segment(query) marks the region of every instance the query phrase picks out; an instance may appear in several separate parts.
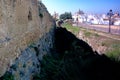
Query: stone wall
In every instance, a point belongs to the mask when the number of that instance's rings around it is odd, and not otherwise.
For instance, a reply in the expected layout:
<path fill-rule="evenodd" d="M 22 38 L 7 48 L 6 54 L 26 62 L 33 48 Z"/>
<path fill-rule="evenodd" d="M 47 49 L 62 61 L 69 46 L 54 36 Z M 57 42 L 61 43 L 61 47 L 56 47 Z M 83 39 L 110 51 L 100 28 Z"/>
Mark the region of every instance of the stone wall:
<path fill-rule="evenodd" d="M 42 3 L 37 1 L 38 0 L 0 0 L 0 76 L 4 74 L 7 70 L 11 70 L 9 69 L 11 65 L 15 65 L 16 64 L 22 60 L 23 60 L 23 63 L 20 64 L 23 64 L 26 61 L 26 65 L 28 63 L 25 59 L 26 59 L 29 61 L 29 58 L 32 62 L 36 61 L 37 63 L 37 59 L 33 61 L 31 60 L 35 58 L 35 51 L 32 50 L 34 49 L 27 49 L 30 47 L 27 47 L 34 44 L 32 43 L 39 44 L 36 49 L 39 49 L 39 53 L 38 58 L 41 58 L 43 54 L 45 54 L 49 53 L 50 48 L 52 48 L 52 44 L 53 42 L 52 38 L 54 29 L 54 24 L 53 20 L 45 7 Z M 18 68 L 18 71 L 15 73 L 16 75 L 19 70 Z M 24 56 L 27 55 L 28 53 L 28 57 L 26 56 L 26 57 Z M 29 56 L 33 56 L 32 58 Z M 18 64 L 18 65 L 22 66 L 19 64 Z M 31 52 L 31 55 L 29 55 L 30 54 Z M 20 57 L 20 61 L 19 59 Z"/>
<path fill-rule="evenodd" d="M 21 52 L 20 56 L 16 58 L 13 62 L 13 63 L 7 70 L 3 77 L 6 77 L 7 74 L 7 78 L 9 76 L 13 76 L 14 78 L 14 80 L 34 80 L 33 78 L 35 75 L 40 73 L 41 67 L 41 62 L 43 55 L 48 54 L 52 52 L 53 45 L 54 39 L 53 41 L 54 37 L 53 39 L 54 34 L 54 30 L 52 29 L 48 32 L 50 33 L 47 33 L 38 40 L 38 42 L 33 43 L 28 46 L 28 47 L 23 50 L 21 50 Z M 7 79 L 5 78 L 0 78 L 1 79 Z"/>

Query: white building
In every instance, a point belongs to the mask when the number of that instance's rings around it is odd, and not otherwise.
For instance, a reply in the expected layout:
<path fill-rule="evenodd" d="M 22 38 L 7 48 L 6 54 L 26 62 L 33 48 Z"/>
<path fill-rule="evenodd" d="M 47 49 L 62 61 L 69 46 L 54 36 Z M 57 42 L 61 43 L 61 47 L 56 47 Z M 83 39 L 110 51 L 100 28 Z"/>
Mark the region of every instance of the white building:
<path fill-rule="evenodd" d="M 101 15 L 87 14 L 80 15 L 76 13 L 72 16 L 74 20 L 74 22 L 84 23 L 95 24 L 109 25 L 109 19 L 107 15 L 105 14 Z M 116 25 L 120 25 L 120 17 L 118 18 L 114 18 L 113 16 L 113 24 Z"/>
<path fill-rule="evenodd" d="M 114 23 L 114 25 L 119 25 L 120 27 L 120 17 L 116 17 Z"/>
<path fill-rule="evenodd" d="M 81 15 L 76 13 L 71 17 L 74 19 L 74 22 L 78 22 L 82 23 L 86 21 L 86 19 L 85 15 Z"/>

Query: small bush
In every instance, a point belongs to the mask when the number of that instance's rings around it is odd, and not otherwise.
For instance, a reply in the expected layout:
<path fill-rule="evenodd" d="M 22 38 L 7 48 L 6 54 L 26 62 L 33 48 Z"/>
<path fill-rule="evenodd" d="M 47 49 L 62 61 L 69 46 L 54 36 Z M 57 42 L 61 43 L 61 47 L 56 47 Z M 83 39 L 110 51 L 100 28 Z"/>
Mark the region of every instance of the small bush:
<path fill-rule="evenodd" d="M 91 32 L 85 31 L 84 34 L 86 37 L 89 37 L 93 34 Z"/>
<path fill-rule="evenodd" d="M 111 58 L 116 60 L 119 61 L 120 53 L 120 49 L 114 48 L 116 49 L 113 49 L 109 51 L 106 52 L 106 55 Z"/>
<path fill-rule="evenodd" d="M 5 75 L 1 77 L 0 80 L 14 80 L 14 76 L 9 72 L 7 72 L 4 74 Z"/>
<path fill-rule="evenodd" d="M 99 37 L 99 36 L 96 32 L 94 35 L 95 37 Z"/>
<path fill-rule="evenodd" d="M 39 17 L 42 18 L 43 18 L 43 14 L 41 13 L 39 13 Z"/>
<path fill-rule="evenodd" d="M 101 44 L 102 46 L 106 46 L 108 45 L 104 42 L 102 42 Z"/>

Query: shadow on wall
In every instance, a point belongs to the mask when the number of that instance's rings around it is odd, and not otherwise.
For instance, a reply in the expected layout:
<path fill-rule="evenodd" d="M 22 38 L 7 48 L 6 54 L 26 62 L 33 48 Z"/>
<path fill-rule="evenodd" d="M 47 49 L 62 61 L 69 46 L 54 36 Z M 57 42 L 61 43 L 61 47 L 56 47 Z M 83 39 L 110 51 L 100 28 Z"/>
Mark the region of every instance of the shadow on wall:
<path fill-rule="evenodd" d="M 55 52 L 51 55 L 44 56 L 44 57 L 41 63 L 41 72 L 39 75 L 39 77 L 34 77 L 34 79 L 41 80 L 120 80 L 120 63 L 110 59 L 104 55 L 98 55 L 98 53 L 97 52 L 93 52 L 92 48 L 85 42 L 76 38 L 72 33 L 68 31 L 64 28 L 58 27 L 55 31 L 55 46 L 56 52 Z"/>
<path fill-rule="evenodd" d="M 25 48 L 27 49 L 21 50 L 20 48 L 20 53 L 22 54 L 18 55 L 20 56 L 16 58 L 12 64 L 8 69 L 3 76 L 0 77 L 0 80 L 32 80 L 32 78 L 34 74 L 39 73 L 41 68 L 40 65 L 41 67 L 41 61 L 44 55 L 49 54 L 50 54 L 51 51 L 53 47 L 54 37 L 53 38 L 54 34 L 54 28 L 56 27 L 54 27 L 50 29 L 49 32 L 43 34 L 38 41 L 29 43 L 28 47 Z M 33 79 L 33 80 L 37 80 L 38 79 Z"/>

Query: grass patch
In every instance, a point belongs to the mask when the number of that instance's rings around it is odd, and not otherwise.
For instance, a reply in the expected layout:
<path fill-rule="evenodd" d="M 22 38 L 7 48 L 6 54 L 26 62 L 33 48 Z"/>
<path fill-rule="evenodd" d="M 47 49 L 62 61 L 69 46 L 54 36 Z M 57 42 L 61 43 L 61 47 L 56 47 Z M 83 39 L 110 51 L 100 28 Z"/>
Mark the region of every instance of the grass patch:
<path fill-rule="evenodd" d="M 101 46 L 108 46 L 108 44 L 107 43 L 103 41 L 101 44 Z"/>
<path fill-rule="evenodd" d="M 34 75 L 34 78 L 32 79 L 37 80 L 50 80 L 48 79 L 53 80 L 53 79 L 56 80 L 54 78 L 56 74 L 58 74 L 60 66 L 59 65 L 60 60 L 56 60 L 56 59 L 52 57 L 54 56 L 49 55 L 45 55 L 43 58 L 42 62 L 41 63 L 41 70 L 40 74 L 38 74 Z"/>
<path fill-rule="evenodd" d="M 6 72 L 0 79 L 1 80 L 14 80 L 14 77 L 10 72 Z"/>
<path fill-rule="evenodd" d="M 120 61 L 119 56 L 120 58 L 120 49 L 116 48 L 115 48 L 111 50 L 106 52 L 108 54 L 105 54 L 109 57 L 118 61 Z"/>
<path fill-rule="evenodd" d="M 84 34 L 87 38 L 88 37 L 92 36 L 92 33 L 88 31 L 85 31 Z"/>
<path fill-rule="evenodd" d="M 73 34 L 77 35 L 79 33 L 80 29 L 80 28 L 76 26 L 72 26 L 71 24 L 66 23 L 65 22 L 62 26 L 67 29 L 67 30 L 72 32 Z"/>
<path fill-rule="evenodd" d="M 96 32 L 94 35 L 95 37 L 99 37 L 100 35 L 99 36 Z"/>
<path fill-rule="evenodd" d="M 112 49 L 117 48 L 115 49 L 120 49 L 120 41 L 118 40 L 111 39 L 104 37 L 102 37 L 106 39 L 102 41 L 101 45 L 104 46 L 105 46 Z"/>
<path fill-rule="evenodd" d="M 120 54 L 120 45 L 118 44 L 112 44 L 111 46 L 111 50 L 110 50 L 106 52 L 107 54 L 106 55 L 111 58 L 115 58 L 115 60 L 119 60 Z"/>
<path fill-rule="evenodd" d="M 63 26 L 64 27 L 69 31 L 71 31 L 74 35 L 78 35 L 78 34 L 80 30 L 83 31 L 85 36 L 88 37 L 93 36 L 98 37 L 100 36 L 96 33 L 93 33 L 89 31 L 84 28 L 75 26 L 70 25 L 72 24 L 64 23 Z"/>

